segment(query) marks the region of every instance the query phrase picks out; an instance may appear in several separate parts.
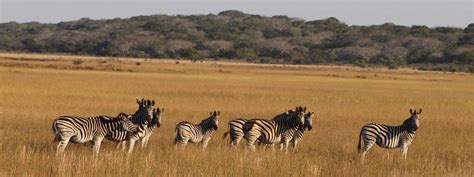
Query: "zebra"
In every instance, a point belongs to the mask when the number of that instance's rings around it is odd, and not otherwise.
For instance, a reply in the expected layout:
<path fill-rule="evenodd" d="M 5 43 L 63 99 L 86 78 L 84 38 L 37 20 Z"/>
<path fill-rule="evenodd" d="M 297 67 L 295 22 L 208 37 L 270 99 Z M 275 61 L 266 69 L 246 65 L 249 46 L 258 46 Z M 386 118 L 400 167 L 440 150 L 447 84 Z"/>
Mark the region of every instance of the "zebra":
<path fill-rule="evenodd" d="M 226 135 L 230 135 L 230 146 L 236 148 L 241 140 L 244 136 L 244 133 L 242 129 L 245 123 L 251 119 L 237 118 L 236 119 L 230 120 L 228 123 L 229 131 L 225 132 L 223 135 L 223 139 L 224 139 L 228 136 Z M 274 119 L 279 117 L 286 116 L 293 110 L 287 110 L 289 111 L 280 114 L 274 117 Z"/>
<path fill-rule="evenodd" d="M 259 139 L 260 143 L 272 145 L 272 150 L 275 143 L 281 142 L 284 133 L 291 129 L 295 129 L 299 126 L 303 126 L 304 122 L 304 112 L 307 108 L 298 107 L 295 112 L 281 118 L 276 118 L 275 120 L 255 119 L 250 120 L 245 123 L 243 127 L 244 137 L 247 141 L 247 145 L 253 152 L 255 149 L 254 143 Z"/>
<path fill-rule="evenodd" d="M 139 125 L 134 125 L 138 127 L 138 129 L 134 132 L 137 132 L 131 135 L 132 136 L 137 136 L 141 141 L 141 148 L 145 148 L 148 142 L 154 128 L 159 127 L 160 127 L 161 123 L 161 113 L 164 112 L 164 109 L 160 109 L 159 107 L 155 109 L 153 109 L 153 116 L 152 120 L 148 123 L 143 124 Z M 117 144 L 117 148 L 118 150 L 121 146 L 123 151 L 125 148 L 126 141 L 122 141 Z M 134 124 L 131 121 L 130 122 L 130 123 Z"/>
<path fill-rule="evenodd" d="M 189 122 L 185 121 L 178 123 L 175 129 L 176 134 L 174 142 L 175 146 L 180 145 L 183 149 L 188 142 L 197 143 L 201 142 L 204 150 L 207 146 L 209 141 L 214 131 L 218 130 L 218 119 L 220 115 L 220 111 L 212 111 L 209 117 L 201 121 L 201 123 L 196 125 Z"/>
<path fill-rule="evenodd" d="M 400 148 L 402 154 L 402 158 L 406 160 L 408 147 L 410 146 L 414 139 L 414 135 L 419 126 L 420 115 L 423 109 L 419 109 L 419 111 L 410 109 L 411 116 L 404 121 L 402 125 L 396 126 L 390 126 L 382 124 L 373 123 L 367 124 L 363 126 L 360 132 L 359 138 L 358 149 L 359 153 L 362 152 L 362 160 L 364 160 L 367 153 L 370 148 L 375 144 L 383 148 L 391 149 L 396 148 Z"/>
<path fill-rule="evenodd" d="M 292 137 L 291 141 L 293 150 L 293 152 L 296 152 L 297 145 L 300 140 L 301 142 L 302 136 L 303 138 L 304 133 L 306 130 L 311 131 L 312 129 L 312 121 L 314 117 L 314 112 L 307 112 L 304 117 L 304 124 L 302 127 L 298 127 L 298 128 Z"/>
<path fill-rule="evenodd" d="M 138 105 L 138 109 L 133 115 L 129 117 L 130 121 L 137 126 L 138 129 L 137 132 L 130 134 L 129 132 L 119 131 L 111 132 L 106 138 L 112 141 L 120 142 L 116 145 L 118 149 L 121 145 L 124 150 L 126 141 L 130 142 L 129 143 L 128 153 L 132 152 L 136 141 L 151 135 L 151 131 L 145 130 L 154 126 L 149 123 L 153 122 L 155 100 L 144 99 L 140 99 L 135 99 Z M 142 142 L 143 144 L 143 139 Z"/>
<path fill-rule="evenodd" d="M 289 152 L 288 151 L 288 146 L 291 140 L 292 142 L 295 135 L 298 131 L 306 126 L 307 119 L 306 118 L 306 107 L 302 108 L 301 107 L 297 107 L 295 110 L 295 111 L 290 110 L 289 109 L 288 114 L 284 115 L 285 114 L 274 117 L 276 118 L 271 119 L 275 121 L 286 119 L 289 116 L 297 116 L 294 114 L 298 114 L 298 110 L 303 112 L 304 123 L 295 127 L 289 128 L 281 133 L 281 140 L 279 141 L 280 149 L 281 150 L 285 149 L 285 153 Z M 310 117 L 307 118 L 310 119 Z"/>
<path fill-rule="evenodd" d="M 53 143 L 58 143 L 56 149 L 56 153 L 62 153 L 66 147 L 69 142 L 76 143 L 80 143 L 93 142 L 93 150 L 94 154 L 98 154 L 102 140 L 106 137 L 110 135 L 111 132 L 122 132 L 137 133 L 137 127 L 129 121 L 127 115 L 121 112 L 117 117 L 101 116 L 91 117 L 61 116 L 53 121 L 52 128 L 55 135 Z"/>

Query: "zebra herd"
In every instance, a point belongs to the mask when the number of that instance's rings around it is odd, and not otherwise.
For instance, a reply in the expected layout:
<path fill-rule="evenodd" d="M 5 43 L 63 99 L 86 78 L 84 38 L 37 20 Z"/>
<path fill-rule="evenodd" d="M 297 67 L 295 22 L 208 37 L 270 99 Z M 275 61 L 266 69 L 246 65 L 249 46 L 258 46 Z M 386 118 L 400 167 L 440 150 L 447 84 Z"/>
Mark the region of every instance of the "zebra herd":
<path fill-rule="evenodd" d="M 134 114 L 119 113 L 116 117 L 104 115 L 93 117 L 61 116 L 54 120 L 52 126 L 55 136 L 54 141 L 57 153 L 63 152 L 69 142 L 74 143 L 82 143 L 93 142 L 93 154 L 98 154 L 102 140 L 106 139 L 117 143 L 117 148 L 121 147 L 123 151 L 128 141 L 128 153 L 132 152 L 136 142 L 141 140 L 141 147 L 145 148 L 154 129 L 161 126 L 161 115 L 165 109 L 155 108 L 155 101 L 147 99 L 137 99 L 138 109 Z M 271 120 L 263 119 L 254 119 L 236 118 L 229 121 L 228 126 L 229 130 L 223 134 L 223 138 L 231 137 L 229 143 L 231 147 L 236 148 L 241 140 L 245 138 L 247 147 L 254 152 L 256 143 L 264 147 L 271 146 L 272 150 L 277 143 L 280 149 L 288 153 L 288 147 L 291 142 L 293 152 L 296 151 L 297 144 L 303 137 L 306 130 L 310 131 L 315 113 L 307 110 L 306 107 L 297 106 L 294 110 L 286 111 L 275 116 Z M 400 148 L 402 153 L 402 157 L 406 158 L 408 148 L 413 141 L 414 135 L 419 126 L 420 115 L 422 110 L 414 110 L 410 109 L 411 116 L 404 121 L 402 125 L 398 126 L 390 126 L 382 124 L 372 123 L 364 125 L 360 131 L 358 147 L 359 151 L 364 159 L 369 149 L 375 144 L 384 148 Z M 220 115 L 220 111 L 212 111 L 207 118 L 203 119 L 199 124 L 195 124 L 185 121 L 179 122 L 175 129 L 175 136 L 174 141 L 175 147 L 179 147 L 184 148 L 188 142 L 193 143 L 201 143 L 203 148 L 206 148 L 213 134 L 218 128 L 218 122 Z"/>

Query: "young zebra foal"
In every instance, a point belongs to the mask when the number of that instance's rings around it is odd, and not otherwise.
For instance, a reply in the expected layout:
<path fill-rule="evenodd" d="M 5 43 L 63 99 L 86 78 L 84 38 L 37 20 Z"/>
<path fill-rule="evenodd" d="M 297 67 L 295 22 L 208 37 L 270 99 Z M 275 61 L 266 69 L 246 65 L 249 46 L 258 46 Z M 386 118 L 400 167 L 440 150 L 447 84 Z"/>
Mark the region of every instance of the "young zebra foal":
<path fill-rule="evenodd" d="M 220 111 L 211 112 L 209 117 L 201 121 L 201 124 L 195 125 L 189 122 L 185 121 L 179 122 L 175 129 L 176 133 L 174 144 L 179 145 L 184 148 L 188 142 L 195 143 L 202 143 L 203 148 L 206 148 L 211 137 L 214 131 L 218 130 L 218 118 L 220 115 Z"/>
<path fill-rule="evenodd" d="M 389 149 L 397 148 L 401 148 L 402 156 L 403 159 L 406 159 L 408 147 L 410 146 L 414 139 L 414 135 L 419 126 L 420 115 L 422 111 L 422 108 L 418 111 L 410 109 L 411 116 L 403 122 L 403 124 L 399 126 L 390 126 L 381 124 L 373 123 L 367 124 L 362 127 L 359 138 L 358 148 L 359 152 L 362 152 L 362 159 L 363 161 L 369 149 L 375 144 L 379 145 L 381 147 Z"/>

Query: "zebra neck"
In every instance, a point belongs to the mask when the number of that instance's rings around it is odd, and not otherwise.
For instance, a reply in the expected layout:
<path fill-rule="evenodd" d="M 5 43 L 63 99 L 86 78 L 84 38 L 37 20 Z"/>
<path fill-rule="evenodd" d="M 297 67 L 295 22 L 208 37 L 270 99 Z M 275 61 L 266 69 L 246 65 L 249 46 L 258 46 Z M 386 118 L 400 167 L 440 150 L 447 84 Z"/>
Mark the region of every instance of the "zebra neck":
<path fill-rule="evenodd" d="M 213 131 L 213 127 L 211 125 L 207 124 L 203 124 L 201 125 L 202 124 L 198 125 L 201 129 L 203 133 L 204 132 Z"/>
<path fill-rule="evenodd" d="M 138 124 L 143 124 L 147 122 L 146 117 L 144 116 L 137 115 L 137 116 L 135 115 L 133 116 L 132 116 L 130 120 L 133 122 L 131 123 Z"/>

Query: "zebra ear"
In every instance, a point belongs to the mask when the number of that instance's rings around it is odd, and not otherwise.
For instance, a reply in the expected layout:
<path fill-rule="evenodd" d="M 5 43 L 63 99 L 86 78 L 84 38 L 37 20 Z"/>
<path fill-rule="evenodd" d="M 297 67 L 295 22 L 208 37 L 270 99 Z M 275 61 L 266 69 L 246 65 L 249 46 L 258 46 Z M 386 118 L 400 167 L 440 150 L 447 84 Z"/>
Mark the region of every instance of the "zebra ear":
<path fill-rule="evenodd" d="M 423 109 L 419 109 L 418 114 L 421 114 L 422 110 Z"/>
<path fill-rule="evenodd" d="M 155 101 L 153 99 L 151 105 L 154 106 L 155 105 Z"/>
<path fill-rule="evenodd" d="M 413 110 L 411 109 L 409 110 L 410 114 L 413 114 Z"/>
<path fill-rule="evenodd" d="M 136 100 L 137 104 L 141 104 L 142 103 L 139 98 L 136 98 Z"/>
<path fill-rule="evenodd" d="M 220 115 L 220 111 L 219 112 L 218 110 L 217 115 Z"/>
<path fill-rule="evenodd" d="M 303 110 L 303 112 L 306 112 L 306 107 L 304 107 Z"/>

